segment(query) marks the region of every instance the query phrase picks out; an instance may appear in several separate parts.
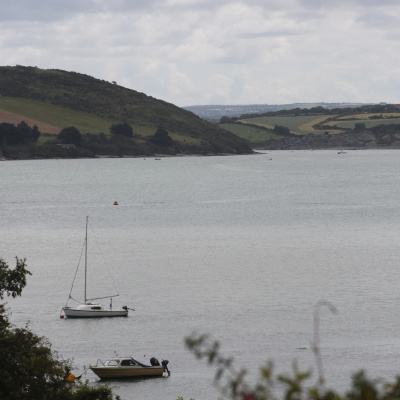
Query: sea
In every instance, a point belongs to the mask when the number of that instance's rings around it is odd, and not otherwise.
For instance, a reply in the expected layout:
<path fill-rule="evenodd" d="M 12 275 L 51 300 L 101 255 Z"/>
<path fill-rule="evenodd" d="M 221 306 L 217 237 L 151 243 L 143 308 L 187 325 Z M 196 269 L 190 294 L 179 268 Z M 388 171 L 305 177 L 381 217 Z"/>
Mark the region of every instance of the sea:
<path fill-rule="evenodd" d="M 208 334 L 210 342 L 219 342 L 221 355 L 232 359 L 235 371 L 246 370 L 246 382 L 256 384 L 261 367 L 272 362 L 275 374 L 293 374 L 293 368 L 312 373 L 307 384 L 314 385 L 322 374 L 326 386 L 343 394 L 349 389 L 353 374 L 363 369 L 372 380 L 393 381 L 400 372 L 400 239 L 400 152 L 396 150 L 350 150 L 341 154 L 336 150 L 317 151 L 262 151 L 252 155 L 189 157 L 22 160 L 0 162 L 0 257 L 14 268 L 15 257 L 24 258 L 31 273 L 21 297 L 7 300 L 11 322 L 48 339 L 59 358 L 73 360 L 75 375 L 95 386 L 103 383 L 89 370 L 89 365 L 116 355 L 129 356 L 148 364 L 151 357 L 169 360 L 170 376 L 150 379 L 111 381 L 106 382 L 123 399 L 174 400 L 181 396 L 186 400 L 219 399 L 220 393 L 214 381 L 216 367 L 198 359 L 185 347 L 185 339 L 194 335 Z M 88 240 L 88 290 L 104 295 L 119 294 L 113 301 L 113 308 L 125 305 L 133 309 L 127 318 L 95 319 L 61 319 L 61 309 L 66 304 L 73 306 L 83 298 L 82 275 L 86 217 L 89 217 Z M 322 365 L 317 367 L 316 346 Z"/>

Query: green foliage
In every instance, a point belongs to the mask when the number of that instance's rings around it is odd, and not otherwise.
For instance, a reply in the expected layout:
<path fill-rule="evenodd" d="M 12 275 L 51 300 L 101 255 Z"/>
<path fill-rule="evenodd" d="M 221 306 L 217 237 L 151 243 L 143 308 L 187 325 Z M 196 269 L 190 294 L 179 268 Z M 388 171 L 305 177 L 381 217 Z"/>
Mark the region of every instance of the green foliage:
<path fill-rule="evenodd" d="M 127 155 L 132 156 L 147 155 L 151 155 L 152 151 L 142 138 L 137 137 L 131 138 L 119 134 L 108 136 L 104 133 L 96 134 L 92 134 L 86 133 L 83 137 L 81 144 L 81 148 L 86 150 L 94 155 L 107 155 L 120 156 Z"/>
<path fill-rule="evenodd" d="M 72 368 L 70 361 L 66 360 L 60 360 L 57 355 L 51 349 L 51 345 L 44 337 L 40 337 L 29 330 L 28 325 L 24 328 L 17 328 L 12 326 L 9 321 L 4 304 L 0 304 L 0 398 L 4 400 L 33 400 L 37 399 L 44 400 L 113 400 L 112 390 L 105 386 L 91 387 L 87 383 L 72 383 L 65 380 Z M 23 289 L 26 285 L 26 276 L 31 274 L 26 268 L 25 260 L 16 258 L 16 266 L 12 271 L 4 260 L 0 259 L 0 298 L 4 299 L 6 295 L 13 298 L 21 295 Z"/>
<path fill-rule="evenodd" d="M 361 131 L 365 129 L 366 129 L 366 127 L 365 123 L 361 123 L 361 122 L 359 123 L 355 123 L 354 128 L 355 131 Z"/>
<path fill-rule="evenodd" d="M 359 107 L 333 108 L 329 109 L 321 106 L 319 106 L 308 108 L 301 108 L 297 107 L 293 109 L 273 111 L 263 113 L 255 114 L 244 114 L 239 117 L 239 119 L 247 119 L 257 117 L 289 116 L 323 116 L 324 114 L 331 115 L 349 115 L 363 113 L 376 113 L 399 112 L 399 110 L 395 104 L 370 104 Z"/>
<path fill-rule="evenodd" d="M 220 124 L 226 124 L 233 123 L 238 120 L 238 117 L 232 117 L 224 116 L 220 118 Z"/>
<path fill-rule="evenodd" d="M 58 136 L 57 136 L 59 141 L 64 144 L 75 144 L 73 145 L 78 146 L 80 145 L 82 140 L 82 136 L 80 132 L 77 128 L 73 127 L 68 127 L 63 129 L 62 129 Z"/>
<path fill-rule="evenodd" d="M 16 266 L 13 270 L 9 269 L 8 264 L 4 260 L 0 259 L 0 299 L 3 300 L 5 295 L 10 296 L 14 298 L 21 295 L 23 289 L 26 285 L 26 275 L 32 275 L 26 268 L 25 259 L 16 258 Z"/>
<path fill-rule="evenodd" d="M 31 128 L 25 121 L 21 121 L 16 127 L 14 124 L 6 123 L 0 123 L 0 146 L 12 146 L 32 143 L 37 141 L 40 136 L 40 132 L 37 126 L 35 125 Z"/>
<path fill-rule="evenodd" d="M 275 125 L 273 130 L 274 130 L 275 133 L 283 136 L 287 136 L 290 135 L 290 129 L 288 127 L 280 125 Z"/>
<path fill-rule="evenodd" d="M 159 127 L 152 137 L 151 137 L 147 140 L 157 146 L 165 148 L 170 147 L 172 144 L 172 139 L 169 135 L 167 131 L 161 127 Z"/>
<path fill-rule="evenodd" d="M 123 123 L 111 125 L 110 130 L 111 134 L 124 136 L 127 137 L 132 138 L 133 136 L 133 130 L 131 126 L 126 122 Z"/>

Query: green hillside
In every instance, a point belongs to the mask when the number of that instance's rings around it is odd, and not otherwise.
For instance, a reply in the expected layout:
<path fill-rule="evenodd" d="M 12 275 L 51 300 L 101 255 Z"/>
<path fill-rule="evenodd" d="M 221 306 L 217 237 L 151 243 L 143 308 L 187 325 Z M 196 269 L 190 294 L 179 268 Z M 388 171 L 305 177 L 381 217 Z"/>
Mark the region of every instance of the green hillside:
<path fill-rule="evenodd" d="M 295 108 L 291 110 L 287 109 L 259 114 L 249 114 L 238 117 L 222 117 L 219 126 L 234 133 L 238 136 L 250 142 L 253 147 L 268 147 L 281 139 L 293 138 L 297 144 L 301 139 L 309 146 L 311 137 L 329 137 L 338 136 L 332 141 L 336 145 L 343 138 L 353 134 L 355 139 L 361 133 L 375 136 L 376 146 L 397 143 L 397 136 L 400 132 L 400 110 L 398 105 L 388 104 L 370 104 L 359 107 L 338 108 L 328 109 L 321 107 L 315 107 L 308 109 Z M 386 139 L 382 140 L 385 135 L 389 135 Z M 318 145 L 321 140 L 316 138 Z"/>
<path fill-rule="evenodd" d="M 136 144 L 141 145 L 161 127 L 168 132 L 173 141 L 173 145 L 166 153 L 187 153 L 210 154 L 224 153 L 239 154 L 251 153 L 252 151 L 247 141 L 224 129 L 208 122 L 192 113 L 174 105 L 127 88 L 82 74 L 57 70 L 44 70 L 34 67 L 15 66 L 17 67 L 0 67 L 0 110 L 4 110 L 61 128 L 74 126 L 83 134 L 109 134 L 111 125 L 126 122 L 132 126 L 135 137 Z M 147 151 L 156 151 L 154 147 Z"/>

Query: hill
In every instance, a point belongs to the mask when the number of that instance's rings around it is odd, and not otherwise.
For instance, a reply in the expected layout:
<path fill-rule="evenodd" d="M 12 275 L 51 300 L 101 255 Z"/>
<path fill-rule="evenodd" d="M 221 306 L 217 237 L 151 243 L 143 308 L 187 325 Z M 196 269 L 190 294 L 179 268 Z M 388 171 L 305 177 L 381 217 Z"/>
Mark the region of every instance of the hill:
<path fill-rule="evenodd" d="M 338 108 L 336 109 L 345 108 L 355 108 L 366 104 L 364 103 L 332 103 L 320 102 L 318 103 L 302 103 L 280 104 L 252 104 L 230 105 L 197 105 L 184 107 L 184 109 L 191 111 L 202 118 L 212 122 L 219 122 L 220 118 L 225 116 L 230 117 L 238 117 L 242 115 L 261 114 L 263 113 L 274 112 L 285 110 L 292 110 L 298 108 L 311 108 L 320 106 L 329 109 Z"/>
<path fill-rule="evenodd" d="M 371 104 L 358 107 L 353 107 L 328 109 L 321 106 L 309 108 L 285 110 L 256 114 L 245 114 L 238 117 L 221 117 L 220 126 L 249 141 L 254 148 L 275 149 L 309 149 L 332 148 L 400 148 L 400 111 L 398 105 L 384 104 Z"/>
<path fill-rule="evenodd" d="M 97 134 L 110 135 L 110 127 L 115 124 L 128 123 L 133 129 L 134 137 L 126 148 L 127 154 L 150 154 L 155 152 L 171 154 L 183 153 L 210 154 L 228 153 L 233 154 L 245 154 L 253 152 L 248 142 L 225 130 L 200 118 L 191 112 L 166 102 L 121 86 L 83 74 L 58 70 L 45 70 L 34 67 L 15 66 L 17 67 L 0 67 L 0 116 L 0 122 L 10 122 L 6 117 L 36 122 L 37 127 L 42 126 L 44 130 L 41 134 L 53 134 L 53 137 L 47 136 L 48 140 L 54 140 L 54 133 L 68 127 L 74 126 L 83 134 L 99 135 Z M 149 144 L 149 140 L 160 127 L 172 138 L 172 145 L 168 148 L 159 149 Z M 119 156 L 125 152 L 122 145 L 118 145 Z"/>

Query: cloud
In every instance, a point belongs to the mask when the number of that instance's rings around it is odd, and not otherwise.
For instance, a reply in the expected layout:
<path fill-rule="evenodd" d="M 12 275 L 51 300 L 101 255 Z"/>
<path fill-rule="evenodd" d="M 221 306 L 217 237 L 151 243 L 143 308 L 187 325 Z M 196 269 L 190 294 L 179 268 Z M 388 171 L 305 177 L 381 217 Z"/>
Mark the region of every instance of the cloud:
<path fill-rule="evenodd" d="M 80 72 L 109 81 L 116 81 L 122 85 L 181 106 L 198 104 L 283 103 L 324 101 L 399 102 L 398 56 L 396 52 L 400 38 L 400 6 L 396 0 L 338 0 L 334 2 L 322 2 L 318 0 L 127 0 L 45 1 L 15 0 L 11 2 L 0 0 L 2 7 L 0 18 L 0 49 L 2 56 L 2 65 L 26 65 Z"/>

